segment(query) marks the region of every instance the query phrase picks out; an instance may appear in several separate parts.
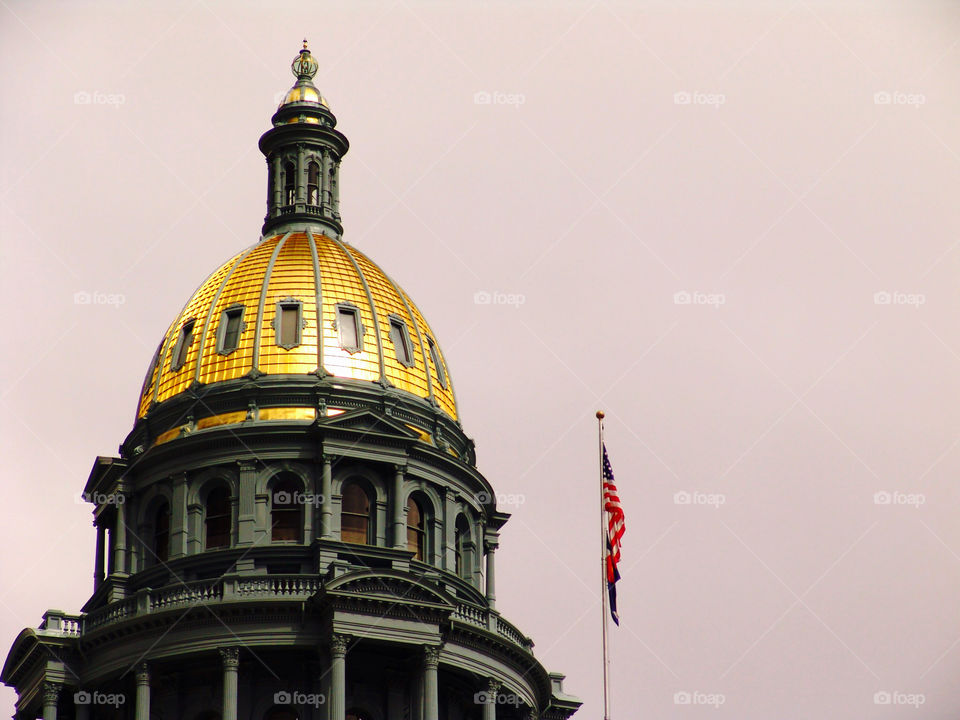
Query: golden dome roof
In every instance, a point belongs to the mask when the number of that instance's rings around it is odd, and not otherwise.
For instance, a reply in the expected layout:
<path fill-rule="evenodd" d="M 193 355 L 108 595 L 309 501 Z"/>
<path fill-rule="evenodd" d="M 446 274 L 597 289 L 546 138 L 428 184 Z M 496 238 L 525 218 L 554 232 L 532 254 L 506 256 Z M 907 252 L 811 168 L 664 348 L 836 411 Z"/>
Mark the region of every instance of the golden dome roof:
<path fill-rule="evenodd" d="M 365 255 L 339 240 L 305 230 L 269 236 L 225 262 L 203 282 L 168 329 L 145 379 L 137 414 L 141 419 L 153 405 L 182 394 L 197 383 L 206 385 L 266 374 L 318 374 L 394 387 L 437 406 L 456 421 L 456 401 L 446 364 L 431 328 L 407 294 Z"/>

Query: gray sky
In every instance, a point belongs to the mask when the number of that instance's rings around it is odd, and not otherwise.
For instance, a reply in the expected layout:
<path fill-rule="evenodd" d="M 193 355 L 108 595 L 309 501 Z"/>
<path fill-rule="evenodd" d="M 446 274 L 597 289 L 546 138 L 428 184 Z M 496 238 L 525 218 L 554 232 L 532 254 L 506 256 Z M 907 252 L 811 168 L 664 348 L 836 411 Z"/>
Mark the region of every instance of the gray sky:
<path fill-rule="evenodd" d="M 600 716 L 596 408 L 607 410 L 607 441 L 627 517 L 620 588 L 622 626 L 612 632 L 614 716 L 623 718 L 955 718 L 960 711 L 960 593 L 958 313 L 960 149 L 960 8 L 947 2 L 534 3 L 213 3 L 1 2 L 0 7 L 0 302 L 6 309 L 0 368 L 0 451 L 4 502 L 0 540 L 0 647 L 52 606 L 76 612 L 91 592 L 94 537 L 88 508 L 74 503 L 96 454 L 112 454 L 131 426 L 144 373 L 166 325 L 210 270 L 257 239 L 265 204 L 265 164 L 256 146 L 281 93 L 293 83 L 288 66 L 306 35 L 321 66 L 316 80 L 353 145 L 341 170 L 345 238 L 375 259 L 413 296 L 437 332 L 453 372 L 465 429 L 477 442 L 480 468 L 512 505 L 498 557 L 498 607 L 535 641 L 543 664 L 568 674 L 567 689 L 584 700 L 583 718 Z M 76 304 L 77 293 L 97 293 L 112 304 Z"/>

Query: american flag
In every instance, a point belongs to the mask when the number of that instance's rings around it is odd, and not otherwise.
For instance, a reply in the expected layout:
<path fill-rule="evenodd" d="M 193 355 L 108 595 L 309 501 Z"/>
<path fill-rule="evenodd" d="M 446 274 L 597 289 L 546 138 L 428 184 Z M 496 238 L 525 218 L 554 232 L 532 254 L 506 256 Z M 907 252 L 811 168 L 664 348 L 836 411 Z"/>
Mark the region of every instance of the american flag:
<path fill-rule="evenodd" d="M 621 551 L 621 539 L 625 530 L 624 514 L 620 502 L 606 448 L 604 443 L 603 448 L 603 498 L 606 517 L 606 556 L 605 560 L 607 583 L 611 616 L 614 622 L 619 626 L 619 618 L 616 605 L 616 584 L 620 577 L 618 569 Z"/>

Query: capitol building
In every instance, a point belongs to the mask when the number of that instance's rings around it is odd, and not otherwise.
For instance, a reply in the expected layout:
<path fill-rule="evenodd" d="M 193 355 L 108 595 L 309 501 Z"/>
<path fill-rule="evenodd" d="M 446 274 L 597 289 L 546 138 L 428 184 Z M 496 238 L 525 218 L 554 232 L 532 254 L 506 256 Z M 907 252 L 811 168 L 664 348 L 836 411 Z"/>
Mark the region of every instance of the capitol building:
<path fill-rule="evenodd" d="M 499 532 L 510 516 L 497 508 L 495 491 L 477 468 L 474 446 L 461 425 L 452 375 L 438 338 L 414 301 L 373 260 L 345 240 L 340 211 L 340 165 L 350 145 L 313 80 L 318 66 L 305 42 L 291 66 L 296 77 L 259 142 L 267 167 L 267 210 L 260 239 L 213 270 L 174 315 L 150 362 L 136 405 L 136 420 L 115 457 L 97 457 L 82 493 L 92 508 L 96 535 L 92 594 L 78 613 L 48 609 L 38 627 L 23 629 L 8 652 L 0 680 L 17 691 L 16 720 L 561 720 L 574 715 L 581 702 L 563 690 L 564 675 L 546 670 L 534 656 L 532 641 L 497 611 L 495 582 Z"/>

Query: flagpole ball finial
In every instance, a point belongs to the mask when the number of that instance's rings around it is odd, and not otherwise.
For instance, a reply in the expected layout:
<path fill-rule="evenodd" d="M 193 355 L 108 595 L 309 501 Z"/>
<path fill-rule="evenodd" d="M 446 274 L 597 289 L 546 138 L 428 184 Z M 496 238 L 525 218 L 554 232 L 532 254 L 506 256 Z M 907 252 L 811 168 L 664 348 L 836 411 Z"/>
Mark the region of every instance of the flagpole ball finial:
<path fill-rule="evenodd" d="M 606 414 L 602 411 L 597 410 L 596 415 L 597 419 L 600 420 L 604 419 L 605 415 Z"/>

